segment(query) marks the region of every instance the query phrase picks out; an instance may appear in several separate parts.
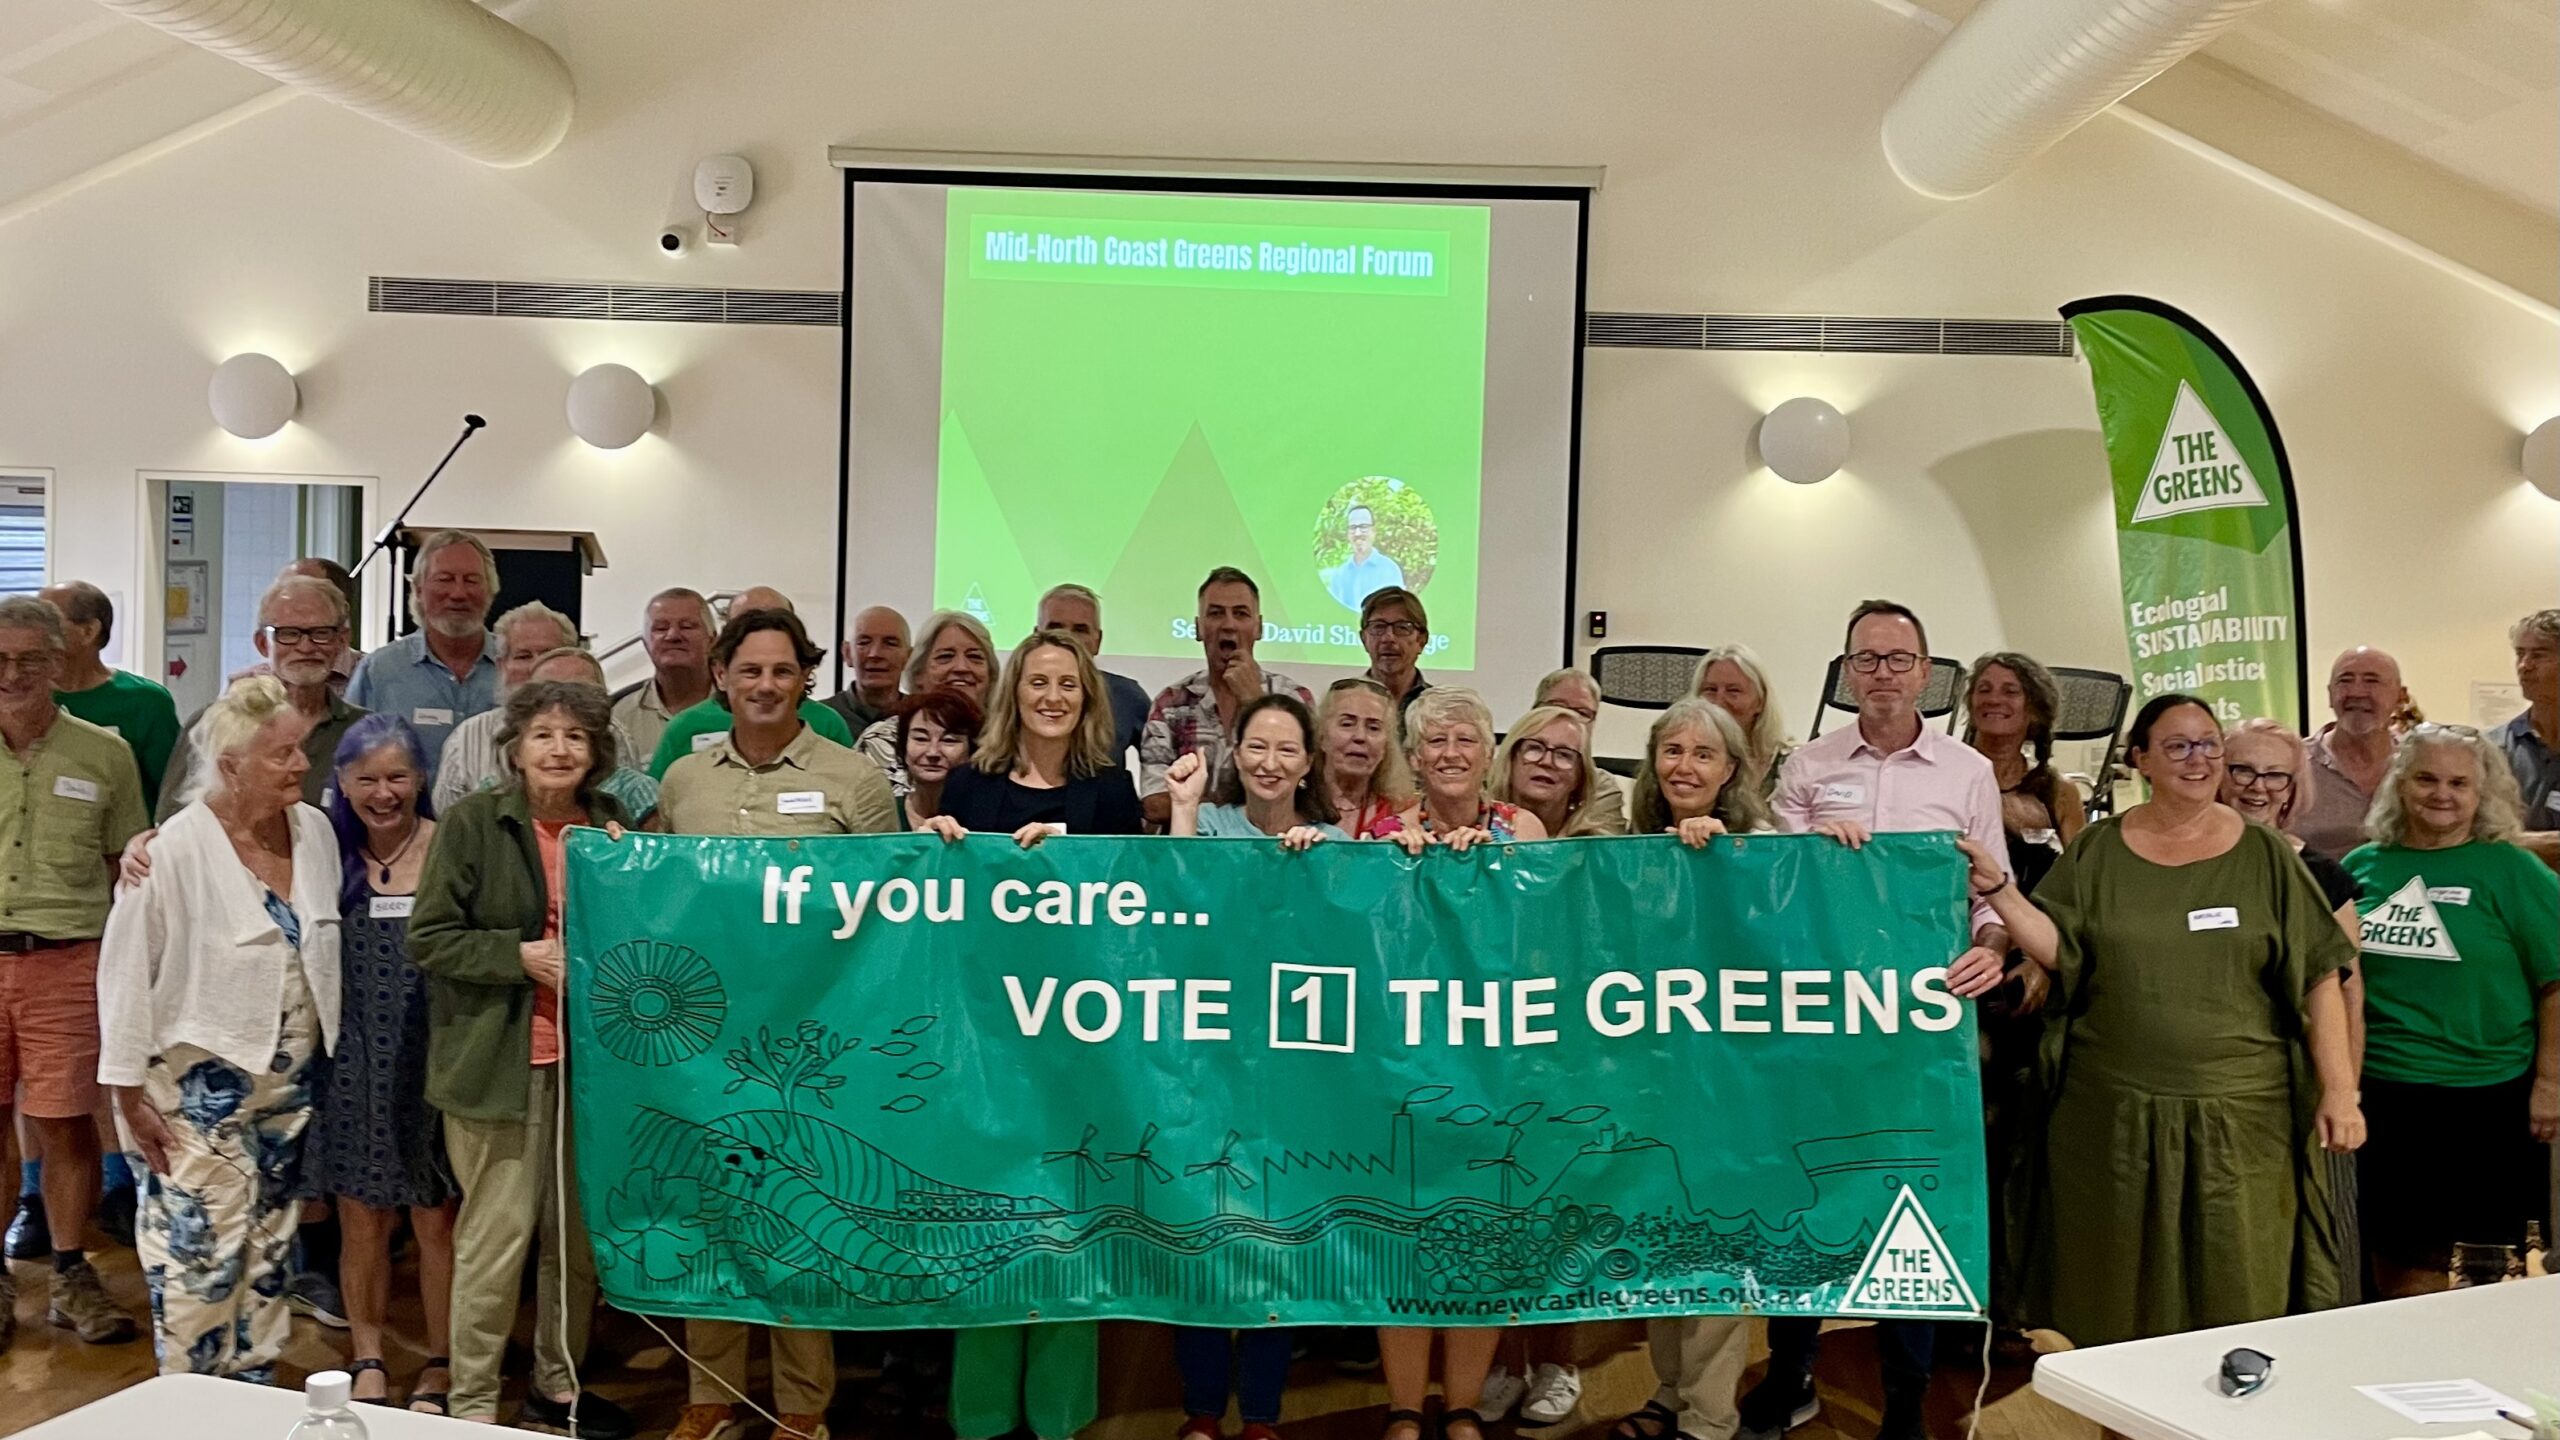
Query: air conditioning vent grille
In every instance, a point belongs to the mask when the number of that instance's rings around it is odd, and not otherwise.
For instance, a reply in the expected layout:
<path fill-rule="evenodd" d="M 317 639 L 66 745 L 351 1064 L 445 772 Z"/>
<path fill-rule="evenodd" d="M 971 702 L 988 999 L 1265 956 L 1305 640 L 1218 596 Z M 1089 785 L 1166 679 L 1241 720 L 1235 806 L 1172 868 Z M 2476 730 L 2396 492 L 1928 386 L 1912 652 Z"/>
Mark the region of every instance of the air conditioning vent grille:
<path fill-rule="evenodd" d="M 520 282 L 376 276 L 368 280 L 367 309 L 377 313 L 530 318 L 786 325 L 837 327 L 843 323 L 843 297 L 838 291 L 739 289 L 735 290 L 584 283 Z"/>

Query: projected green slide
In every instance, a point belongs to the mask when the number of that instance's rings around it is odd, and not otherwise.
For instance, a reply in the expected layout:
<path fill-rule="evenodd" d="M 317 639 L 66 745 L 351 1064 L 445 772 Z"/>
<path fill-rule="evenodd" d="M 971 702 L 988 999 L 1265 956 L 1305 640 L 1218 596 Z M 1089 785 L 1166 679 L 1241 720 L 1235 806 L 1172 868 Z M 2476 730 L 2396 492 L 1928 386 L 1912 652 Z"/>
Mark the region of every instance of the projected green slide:
<path fill-rule="evenodd" d="M 935 604 L 976 612 L 1007 647 L 1031 628 L 1039 594 L 1058 581 L 1077 580 L 1102 593 L 1107 650 L 1145 656 L 1194 657 L 1195 589 L 1211 566 L 1239 565 L 1261 585 L 1265 660 L 1363 664 L 1356 609 L 1366 593 L 1399 582 L 1425 599 L 1436 635 L 1431 665 L 1461 671 L 1475 664 L 1490 210 L 1480 206 L 957 188 L 949 192 L 934 582 Z"/>

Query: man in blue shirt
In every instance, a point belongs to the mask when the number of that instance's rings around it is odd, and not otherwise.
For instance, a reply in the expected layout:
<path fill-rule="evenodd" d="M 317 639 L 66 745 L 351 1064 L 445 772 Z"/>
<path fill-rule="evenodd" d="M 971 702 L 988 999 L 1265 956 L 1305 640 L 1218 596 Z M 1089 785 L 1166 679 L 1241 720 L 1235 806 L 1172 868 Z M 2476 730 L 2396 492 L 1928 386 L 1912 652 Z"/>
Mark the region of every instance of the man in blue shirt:
<path fill-rule="evenodd" d="M 348 685 L 347 702 L 366 709 L 397 714 L 411 721 L 422 739 L 431 773 L 439 760 L 446 740 L 460 722 L 497 706 L 500 649 L 486 622 L 499 585 L 495 558 L 480 539 L 463 531 L 447 530 L 430 535 L 420 547 L 411 579 L 413 608 L 422 628 L 365 656 Z"/>
<path fill-rule="evenodd" d="M 1102 640 L 1098 595 L 1088 587 L 1073 583 L 1056 585 L 1043 596 L 1038 607 L 1035 630 L 1063 629 L 1080 641 L 1098 661 Z M 1112 709 L 1114 728 L 1112 751 L 1114 763 L 1125 763 L 1126 752 L 1137 743 L 1153 700 L 1139 683 L 1125 675 L 1104 671 L 1103 678 Z"/>
<path fill-rule="evenodd" d="M 1346 515 L 1351 554 L 1344 563 L 1324 573 L 1327 591 L 1346 608 L 1358 611 L 1369 594 L 1387 587 L 1404 587 L 1405 579 L 1399 563 L 1375 548 L 1375 523 L 1373 511 L 1365 505 L 1353 505 Z"/>
<path fill-rule="evenodd" d="M 2560 868 L 2560 609 L 2545 609 L 2519 620 L 2510 630 L 2516 676 L 2529 708 L 2492 736 L 2505 751 L 2520 788 L 2523 833 L 2516 839 L 2548 864 Z"/>

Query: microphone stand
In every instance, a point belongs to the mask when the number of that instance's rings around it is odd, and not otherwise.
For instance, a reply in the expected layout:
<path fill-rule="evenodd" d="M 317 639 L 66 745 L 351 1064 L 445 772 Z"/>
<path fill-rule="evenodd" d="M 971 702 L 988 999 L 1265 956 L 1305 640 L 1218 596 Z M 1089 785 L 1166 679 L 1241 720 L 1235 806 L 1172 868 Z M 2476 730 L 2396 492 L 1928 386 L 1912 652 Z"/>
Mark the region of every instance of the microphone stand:
<path fill-rule="evenodd" d="M 463 430 L 395 517 L 377 534 L 365 556 L 352 568 L 351 577 L 360 577 L 373 560 L 389 547 L 417 503 L 433 485 L 465 443 L 487 424 L 485 417 L 467 413 L 463 417 Z"/>

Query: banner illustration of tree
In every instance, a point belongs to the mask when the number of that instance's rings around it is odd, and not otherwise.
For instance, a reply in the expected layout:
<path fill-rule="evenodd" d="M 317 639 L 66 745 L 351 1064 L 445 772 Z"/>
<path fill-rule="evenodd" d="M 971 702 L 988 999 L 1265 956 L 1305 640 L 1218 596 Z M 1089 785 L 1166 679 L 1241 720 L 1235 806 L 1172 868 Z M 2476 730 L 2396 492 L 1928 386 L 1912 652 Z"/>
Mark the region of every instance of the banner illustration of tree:
<path fill-rule="evenodd" d="M 1667 836 L 1559 842 L 1409 858 L 1391 846 L 1331 843 L 1297 856 L 1264 842 L 1061 836 L 1025 852 L 1005 837 L 622 838 L 580 830 L 569 855 L 567 1024 L 581 1189 L 608 1298 L 627 1310 L 828 1328 L 943 1326 L 1115 1317 L 1209 1325 L 1483 1323 L 1711 1312 L 1975 1316 L 1987 1291 L 1984 1163 L 1972 1009 L 1944 991 L 1944 966 L 1966 943 L 1965 867 L 1949 836 L 1883 836 L 1858 853 L 1818 837 L 1751 837 L 1693 852 Z"/>
<path fill-rule="evenodd" d="M 2224 724 L 2262 715 L 2307 727 L 2300 543 L 2294 482 L 2272 412 L 2234 354 L 2203 325 L 2174 307 L 2142 296 L 2105 296 L 2074 302 L 2061 308 L 2089 363 L 2114 488 L 2123 601 L 2137 706 L 2160 693 L 2187 692 L 2207 700 Z"/>

